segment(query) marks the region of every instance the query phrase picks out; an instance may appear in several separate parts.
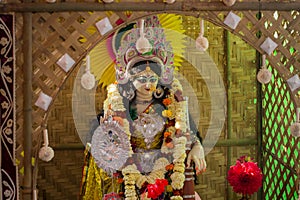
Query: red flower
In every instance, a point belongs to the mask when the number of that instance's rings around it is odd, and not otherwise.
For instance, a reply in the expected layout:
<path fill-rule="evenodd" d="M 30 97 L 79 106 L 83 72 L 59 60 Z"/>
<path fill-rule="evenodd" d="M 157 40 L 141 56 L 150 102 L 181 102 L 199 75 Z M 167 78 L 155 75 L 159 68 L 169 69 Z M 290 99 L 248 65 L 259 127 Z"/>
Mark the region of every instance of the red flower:
<path fill-rule="evenodd" d="M 113 192 L 112 193 L 106 194 L 105 194 L 103 199 L 106 200 L 120 199 L 120 196 L 117 194 Z"/>
<path fill-rule="evenodd" d="M 228 178 L 229 183 L 233 188 L 234 192 L 244 194 L 248 194 L 250 195 L 258 191 L 258 190 L 262 185 L 262 174 L 261 169 L 256 165 L 258 164 L 250 161 L 248 162 L 244 159 L 239 159 L 236 161 L 236 165 L 230 167 L 229 172 L 228 170 L 228 175 L 227 180 Z"/>
<path fill-rule="evenodd" d="M 148 184 L 147 188 L 148 192 L 148 193 L 147 197 L 149 198 L 156 199 L 164 192 L 165 188 L 168 184 L 168 181 L 165 179 L 156 179 L 156 182 L 153 184 Z"/>

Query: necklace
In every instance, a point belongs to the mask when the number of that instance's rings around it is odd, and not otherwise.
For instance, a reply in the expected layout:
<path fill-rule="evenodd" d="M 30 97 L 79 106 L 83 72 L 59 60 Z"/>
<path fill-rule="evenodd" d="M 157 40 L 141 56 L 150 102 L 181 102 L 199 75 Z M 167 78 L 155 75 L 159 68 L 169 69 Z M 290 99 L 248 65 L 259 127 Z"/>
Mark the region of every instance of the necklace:
<path fill-rule="evenodd" d="M 155 99 L 147 100 L 140 100 L 136 99 L 135 102 L 136 104 L 140 104 L 145 105 L 152 103 L 154 100 Z"/>

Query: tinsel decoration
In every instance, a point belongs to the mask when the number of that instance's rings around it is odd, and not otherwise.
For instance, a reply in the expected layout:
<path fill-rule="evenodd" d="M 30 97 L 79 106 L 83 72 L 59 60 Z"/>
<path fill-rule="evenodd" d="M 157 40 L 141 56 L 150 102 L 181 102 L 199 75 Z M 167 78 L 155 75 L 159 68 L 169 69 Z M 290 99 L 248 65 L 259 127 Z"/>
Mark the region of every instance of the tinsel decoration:
<path fill-rule="evenodd" d="M 265 58 L 266 60 L 266 55 L 263 55 L 262 58 L 262 64 L 261 68 L 258 73 L 257 75 L 257 79 L 261 84 L 265 84 L 269 83 L 272 77 L 272 73 L 266 68 L 266 63 Z"/>
<path fill-rule="evenodd" d="M 40 148 L 39 153 L 39 158 L 44 161 L 47 162 L 49 162 L 54 156 L 54 150 L 50 147 L 49 146 L 48 137 L 48 133 L 47 129 L 44 129 L 43 131 L 44 143 L 42 148 Z"/>
<path fill-rule="evenodd" d="M 90 57 L 91 56 L 87 55 L 86 60 L 86 66 L 85 73 L 82 75 L 81 79 L 81 83 L 82 87 L 86 89 L 87 90 L 92 90 L 90 89 L 94 88 L 95 84 L 95 77 L 92 73 L 91 75 L 90 68 Z"/>
<path fill-rule="evenodd" d="M 209 45 L 208 39 L 202 35 L 204 35 L 204 22 L 202 18 L 200 21 L 200 30 L 199 35 L 196 39 L 196 49 L 197 49 L 202 52 L 206 51 Z"/>
<path fill-rule="evenodd" d="M 297 108 L 296 113 L 296 122 L 293 123 L 290 127 L 291 134 L 295 137 L 300 137 L 300 125 L 299 118 L 300 108 Z"/>

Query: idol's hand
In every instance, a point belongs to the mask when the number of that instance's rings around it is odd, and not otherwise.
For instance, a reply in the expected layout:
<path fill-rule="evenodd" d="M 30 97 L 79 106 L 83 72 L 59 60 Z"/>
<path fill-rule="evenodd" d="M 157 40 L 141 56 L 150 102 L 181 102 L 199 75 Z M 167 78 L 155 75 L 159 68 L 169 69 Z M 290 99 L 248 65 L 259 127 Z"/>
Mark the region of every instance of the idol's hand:
<path fill-rule="evenodd" d="M 206 169 L 206 163 L 205 159 L 204 152 L 202 145 L 199 143 L 195 143 L 188 155 L 187 160 L 187 166 L 190 167 L 190 164 L 192 160 L 195 164 L 196 173 L 197 175 L 205 171 Z"/>

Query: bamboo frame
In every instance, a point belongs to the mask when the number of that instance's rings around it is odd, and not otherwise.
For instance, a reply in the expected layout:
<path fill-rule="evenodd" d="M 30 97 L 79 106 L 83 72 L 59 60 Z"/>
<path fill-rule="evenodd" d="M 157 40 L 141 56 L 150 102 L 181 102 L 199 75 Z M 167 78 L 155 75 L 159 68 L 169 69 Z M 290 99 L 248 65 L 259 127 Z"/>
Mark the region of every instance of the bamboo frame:
<path fill-rule="evenodd" d="M 191 0 L 180 2 L 176 2 L 172 4 L 167 4 L 160 2 L 153 3 L 149 2 L 123 2 L 106 4 L 100 3 L 89 3 L 87 2 L 83 3 L 59 2 L 50 4 L 48 3 L 5 3 L 0 4 L 0 12 L 55 12 L 78 11 L 144 11 L 159 11 L 186 12 L 209 11 L 223 11 L 238 10 L 236 11 L 262 10 L 269 11 L 274 10 L 281 11 L 300 10 L 300 2 L 237 2 L 231 7 L 225 5 L 221 2 L 194 2 Z"/>
<path fill-rule="evenodd" d="M 24 111 L 23 109 L 24 120 L 23 124 L 24 128 L 23 133 L 24 139 L 23 143 L 24 147 L 24 166 L 23 199 L 28 200 L 32 199 L 32 167 L 31 163 L 32 155 L 32 128 L 33 124 L 32 109 L 32 99 L 33 95 L 32 88 L 32 33 L 32 13 L 24 13 L 24 24 L 25 24 L 23 29 L 24 33 L 23 37 L 24 43 L 23 47 L 24 55 L 24 63 L 23 67 L 24 79 L 24 86 L 23 95 L 24 99 L 23 104 Z"/>

